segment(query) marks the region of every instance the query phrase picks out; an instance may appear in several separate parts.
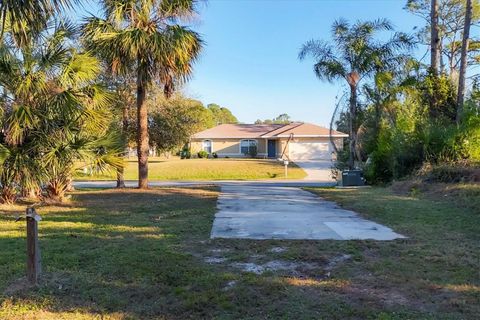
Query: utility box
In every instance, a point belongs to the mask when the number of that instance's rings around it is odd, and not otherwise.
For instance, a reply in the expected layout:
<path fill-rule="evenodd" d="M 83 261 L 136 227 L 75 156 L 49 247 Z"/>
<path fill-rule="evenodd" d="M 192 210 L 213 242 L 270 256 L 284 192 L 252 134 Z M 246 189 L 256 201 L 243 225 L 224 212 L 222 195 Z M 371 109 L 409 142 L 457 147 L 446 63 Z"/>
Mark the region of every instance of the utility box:
<path fill-rule="evenodd" d="M 361 186 L 365 185 L 365 179 L 364 179 L 362 170 L 346 170 L 342 172 L 342 186 Z"/>

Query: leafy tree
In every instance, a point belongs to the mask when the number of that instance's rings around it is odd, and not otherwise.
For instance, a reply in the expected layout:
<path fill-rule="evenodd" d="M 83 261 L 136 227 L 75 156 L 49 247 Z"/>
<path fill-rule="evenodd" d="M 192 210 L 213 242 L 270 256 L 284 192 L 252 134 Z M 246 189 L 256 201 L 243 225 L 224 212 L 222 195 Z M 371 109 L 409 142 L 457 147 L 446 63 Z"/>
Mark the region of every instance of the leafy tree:
<path fill-rule="evenodd" d="M 135 72 L 136 76 L 137 106 L 137 146 L 139 177 L 138 188 L 148 188 L 148 160 L 149 148 L 148 125 L 148 111 L 146 101 L 148 88 L 155 83 L 162 83 L 166 96 L 171 95 L 175 83 L 187 80 L 192 72 L 192 64 L 196 59 L 202 46 L 202 42 L 199 35 L 182 24 L 185 19 L 195 14 L 196 0 L 170 0 L 166 1 L 152 0 L 103 0 L 101 3 L 105 18 L 95 17 L 89 18 L 83 28 L 83 36 L 89 49 L 93 51 L 97 50 L 111 62 L 111 69 L 116 73 L 122 74 Z"/>
<path fill-rule="evenodd" d="M 281 114 L 274 119 L 273 120 L 274 123 L 283 124 L 287 124 L 291 122 L 291 118 L 288 114 L 284 113 L 285 114 Z"/>
<path fill-rule="evenodd" d="M 341 19 L 333 23 L 332 30 L 332 44 L 321 40 L 312 40 L 305 43 L 298 54 L 301 61 L 310 55 L 315 61 L 314 70 L 318 78 L 330 82 L 341 79 L 346 81 L 350 89 L 349 117 L 349 168 L 353 170 L 357 137 L 358 123 L 356 117 L 358 105 L 357 91 L 359 83 L 362 79 L 371 75 L 379 61 L 383 61 L 389 58 L 398 50 L 411 47 L 412 43 L 411 38 L 402 33 L 394 33 L 389 41 L 382 43 L 375 38 L 379 32 L 392 30 L 392 25 L 386 20 L 378 20 L 371 22 L 357 22 L 351 26 L 346 20 Z"/>
<path fill-rule="evenodd" d="M 207 108 L 211 114 L 212 115 L 213 125 L 226 124 L 234 124 L 239 123 L 237 119 L 228 108 L 222 107 L 217 104 L 212 103 L 207 105 Z"/>
<path fill-rule="evenodd" d="M 287 124 L 292 122 L 291 119 L 291 118 L 288 114 L 284 113 L 285 114 L 280 114 L 280 115 L 273 119 L 266 119 L 262 121 L 263 120 L 257 119 L 255 122 L 255 124 Z"/>
<path fill-rule="evenodd" d="M 184 96 L 180 93 L 176 93 L 171 97 L 167 99 L 162 89 L 153 87 L 145 99 L 149 114 L 149 138 L 150 147 L 161 153 L 175 151 L 189 141 L 190 136 L 195 133 L 214 126 L 214 122 L 210 110 L 203 105 L 202 102 Z M 113 126 L 117 131 L 121 131 L 123 114 L 122 107 L 131 103 L 133 93 L 127 90 L 121 94 L 115 94 L 114 99 L 119 99 L 115 103 L 113 109 L 117 111 Z M 137 123 L 131 119 L 135 116 L 134 110 L 128 108 L 128 114 L 126 117 L 128 122 L 125 135 L 126 143 L 129 147 L 134 147 L 137 128 Z"/>
<path fill-rule="evenodd" d="M 195 133 L 205 129 L 210 119 L 208 110 L 198 101 L 190 99 L 186 99 L 180 96 L 175 96 L 170 99 L 164 99 L 155 102 L 149 125 L 151 144 L 156 147 L 158 151 L 163 152 L 176 151 L 189 142 L 190 137 Z"/>

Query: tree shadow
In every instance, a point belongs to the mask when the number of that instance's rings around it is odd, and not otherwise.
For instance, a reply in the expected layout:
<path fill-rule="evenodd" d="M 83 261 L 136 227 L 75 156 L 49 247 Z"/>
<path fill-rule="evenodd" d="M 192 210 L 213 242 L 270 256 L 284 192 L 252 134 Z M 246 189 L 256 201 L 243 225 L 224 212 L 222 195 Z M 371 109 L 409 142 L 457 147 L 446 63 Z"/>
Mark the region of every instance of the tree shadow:
<path fill-rule="evenodd" d="M 53 312 L 68 312 L 74 310 L 82 310 L 97 314 L 119 312 L 126 316 L 138 318 L 147 318 L 151 316 L 189 314 L 188 304 L 201 304 L 187 288 L 200 287 L 214 291 L 222 286 L 214 278 L 209 266 L 195 261 L 195 257 L 185 249 L 186 241 L 208 240 L 214 212 L 217 192 L 214 187 L 200 188 L 165 188 L 142 191 L 134 189 L 75 192 L 71 210 L 63 211 L 56 207 L 39 209 L 39 214 L 43 216 L 39 229 L 44 276 L 38 288 L 14 288 L 24 273 L 25 253 L 24 225 L 13 224 L 10 216 L 4 215 L 0 218 L 8 224 L 2 230 L 12 233 L 5 237 L 0 234 L 0 246 L 2 250 L 1 264 L 9 266 L 0 272 L 0 302 L 26 304 L 31 307 L 42 306 Z"/>

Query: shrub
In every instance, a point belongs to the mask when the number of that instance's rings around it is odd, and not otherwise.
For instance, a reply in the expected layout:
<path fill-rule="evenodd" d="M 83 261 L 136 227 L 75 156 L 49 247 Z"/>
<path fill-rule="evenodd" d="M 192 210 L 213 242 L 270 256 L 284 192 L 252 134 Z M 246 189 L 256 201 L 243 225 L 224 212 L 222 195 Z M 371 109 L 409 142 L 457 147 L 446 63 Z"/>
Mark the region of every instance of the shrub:
<path fill-rule="evenodd" d="M 212 155 L 213 158 L 218 158 L 218 154 L 215 152 L 213 152 Z"/>
<path fill-rule="evenodd" d="M 209 156 L 208 152 L 207 152 L 203 150 L 201 152 L 200 150 L 197 154 L 199 159 L 200 158 L 208 158 L 208 154 Z"/>
<path fill-rule="evenodd" d="M 181 151 L 180 154 L 180 158 L 183 159 L 190 159 L 191 157 L 191 152 L 189 150 L 185 149 Z"/>
<path fill-rule="evenodd" d="M 258 153 L 257 146 L 250 146 L 248 152 L 245 153 L 245 155 L 250 157 L 251 158 L 256 158 L 256 157 Z"/>
<path fill-rule="evenodd" d="M 480 161 L 480 116 L 479 109 L 474 105 L 470 101 L 470 105 L 465 109 L 463 125 L 463 130 L 465 135 L 464 144 L 465 152 L 469 159 L 475 162 Z"/>

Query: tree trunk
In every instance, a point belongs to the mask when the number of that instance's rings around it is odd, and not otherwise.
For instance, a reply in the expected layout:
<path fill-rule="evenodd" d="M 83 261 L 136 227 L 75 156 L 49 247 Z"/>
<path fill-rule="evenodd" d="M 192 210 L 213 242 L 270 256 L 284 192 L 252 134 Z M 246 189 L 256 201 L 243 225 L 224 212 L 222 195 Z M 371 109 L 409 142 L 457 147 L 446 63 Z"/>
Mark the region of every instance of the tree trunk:
<path fill-rule="evenodd" d="M 355 128 L 356 116 L 357 94 L 355 85 L 350 85 L 350 91 L 351 89 L 350 98 L 350 106 L 349 111 L 350 115 L 349 120 L 349 138 L 350 136 L 349 145 L 349 158 L 348 165 L 350 170 L 354 169 L 355 154 L 356 154 L 355 150 L 356 144 L 356 130 Z"/>
<path fill-rule="evenodd" d="M 431 58 L 431 71 L 434 76 L 438 75 L 439 60 L 440 52 L 439 26 L 438 25 L 438 0 L 431 0 Z"/>
<path fill-rule="evenodd" d="M 117 168 L 117 181 L 116 188 L 124 188 L 126 187 L 125 185 L 124 174 L 124 170 L 123 168 L 119 168 L 118 170 Z"/>
<path fill-rule="evenodd" d="M 445 72 L 445 65 L 443 51 L 443 39 L 439 37 L 439 60 L 440 70 L 440 74 L 444 74 Z"/>
<path fill-rule="evenodd" d="M 148 125 L 148 112 L 146 102 L 146 86 L 144 73 L 140 66 L 138 66 L 139 69 L 137 75 L 137 145 L 138 167 L 139 178 L 138 183 L 138 189 L 144 189 L 148 188 L 148 158 L 149 148 Z"/>
<path fill-rule="evenodd" d="M 457 106 L 456 123 L 460 124 L 463 112 L 463 108 L 465 92 L 465 81 L 467 65 L 467 57 L 469 45 L 469 37 L 471 21 L 472 13 L 472 0 L 466 0 L 465 22 L 462 41 L 461 56 L 459 76 L 458 92 L 457 99 Z"/>
<path fill-rule="evenodd" d="M 129 105 L 130 104 L 126 103 L 125 104 L 122 111 L 122 132 L 124 137 L 123 138 L 127 140 L 129 140 L 125 137 L 128 135 L 129 115 Z M 125 188 L 124 173 L 124 168 L 119 168 L 121 169 L 117 169 L 117 188 Z M 124 156 L 126 155 L 128 151 L 126 151 Z"/>

